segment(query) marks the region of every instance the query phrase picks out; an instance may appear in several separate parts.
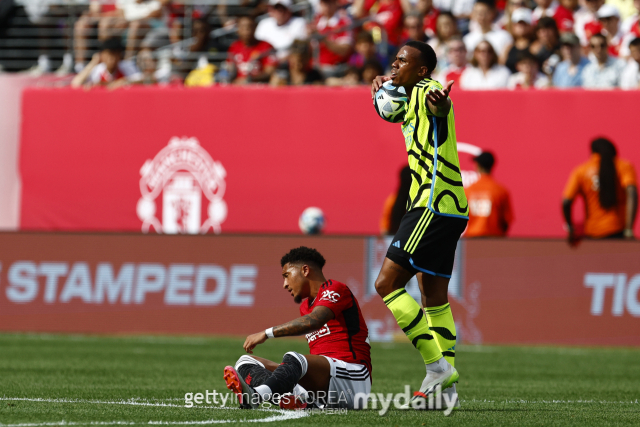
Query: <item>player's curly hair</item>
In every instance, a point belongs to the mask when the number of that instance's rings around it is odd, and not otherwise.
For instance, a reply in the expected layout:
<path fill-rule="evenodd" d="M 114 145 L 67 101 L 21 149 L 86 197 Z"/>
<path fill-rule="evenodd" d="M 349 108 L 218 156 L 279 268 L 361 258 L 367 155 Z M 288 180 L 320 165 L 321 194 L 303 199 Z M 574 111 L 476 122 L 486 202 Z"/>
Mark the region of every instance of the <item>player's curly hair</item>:
<path fill-rule="evenodd" d="M 295 264 L 303 263 L 312 264 L 322 269 L 326 262 L 323 256 L 315 249 L 302 246 L 297 248 L 292 249 L 286 254 L 281 258 L 281 267 L 288 263 Z"/>

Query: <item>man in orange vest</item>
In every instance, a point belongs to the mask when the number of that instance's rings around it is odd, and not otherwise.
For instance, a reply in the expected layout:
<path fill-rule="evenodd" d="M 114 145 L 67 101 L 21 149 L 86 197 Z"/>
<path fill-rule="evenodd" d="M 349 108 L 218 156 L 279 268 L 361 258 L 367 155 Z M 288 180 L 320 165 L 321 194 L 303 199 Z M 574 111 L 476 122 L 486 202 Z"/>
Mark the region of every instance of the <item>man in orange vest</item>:
<path fill-rule="evenodd" d="M 513 214 L 508 191 L 490 175 L 495 162 L 493 154 L 489 152 L 484 152 L 473 159 L 480 177 L 476 182 L 465 190 L 469 204 L 470 211 L 467 229 L 464 235 L 466 237 L 501 237 L 505 236 L 510 225 L 513 221 Z"/>

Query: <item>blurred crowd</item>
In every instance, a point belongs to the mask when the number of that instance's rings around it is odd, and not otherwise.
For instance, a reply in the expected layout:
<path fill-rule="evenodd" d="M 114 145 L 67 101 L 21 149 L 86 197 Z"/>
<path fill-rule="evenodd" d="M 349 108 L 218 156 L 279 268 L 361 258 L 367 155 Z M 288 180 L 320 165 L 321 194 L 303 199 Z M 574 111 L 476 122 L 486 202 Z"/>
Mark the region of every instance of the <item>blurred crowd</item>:
<path fill-rule="evenodd" d="M 74 73 L 73 86 L 147 84 L 184 84 L 190 86 L 205 86 L 215 84 L 323 85 L 339 86 L 368 85 L 374 77 L 388 71 L 400 46 L 410 40 L 424 41 L 433 47 L 439 59 L 433 77 L 443 82 L 455 80 L 458 88 L 471 90 L 569 88 L 602 89 L 640 89 L 640 0 L 521 0 L 338 0 L 314 0 L 296 4 L 289 0 L 243 0 L 252 13 L 232 17 L 225 6 L 185 9 L 184 5 L 170 0 L 118 0 L 111 5 L 94 0 L 75 23 L 73 34 L 74 53 L 67 53 L 59 74 Z M 209 22 L 213 14 L 222 24 L 224 37 L 215 35 Z M 87 46 L 93 36 L 101 42 L 101 50 L 91 56 Z M 184 26 L 188 16 L 192 36 L 186 39 Z M 187 67 L 185 57 L 197 60 Z"/>

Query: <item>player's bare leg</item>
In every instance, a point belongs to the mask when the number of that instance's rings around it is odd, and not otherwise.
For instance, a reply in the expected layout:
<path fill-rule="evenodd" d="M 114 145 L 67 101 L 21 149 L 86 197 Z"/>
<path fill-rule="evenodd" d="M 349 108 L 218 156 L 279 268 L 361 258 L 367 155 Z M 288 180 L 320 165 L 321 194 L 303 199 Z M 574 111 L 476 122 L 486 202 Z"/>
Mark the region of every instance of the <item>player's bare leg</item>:
<path fill-rule="evenodd" d="M 455 367 L 455 353 L 456 335 L 455 326 L 448 302 L 448 286 L 451 279 L 422 273 L 417 273 L 417 279 L 421 293 L 422 303 L 426 313 L 430 328 L 437 343 L 444 357 L 451 365 Z M 448 404 L 458 408 L 460 407 L 456 386 L 455 383 L 449 388 L 443 390 L 443 394 L 448 396 L 447 400 Z"/>
<path fill-rule="evenodd" d="M 403 331 L 422 356 L 426 367 L 426 375 L 415 399 L 421 399 L 437 392 L 439 386 L 443 389 L 449 388 L 453 382 L 458 380 L 458 372 L 444 359 L 441 351 L 429 328 L 428 322 L 420 305 L 403 289 L 414 274 L 388 258 L 385 258 L 380 272 L 375 284 L 376 290 L 392 313 Z M 444 287 L 444 298 L 446 298 L 446 284 L 441 281 L 437 281 L 432 293 L 426 292 L 430 301 L 442 297 L 442 288 Z"/>
<path fill-rule="evenodd" d="M 377 279 L 376 278 L 375 286 L 377 293 L 383 298 L 395 291 L 404 288 L 413 275 L 398 264 L 392 261 L 388 258 L 385 258 L 381 269 Z"/>

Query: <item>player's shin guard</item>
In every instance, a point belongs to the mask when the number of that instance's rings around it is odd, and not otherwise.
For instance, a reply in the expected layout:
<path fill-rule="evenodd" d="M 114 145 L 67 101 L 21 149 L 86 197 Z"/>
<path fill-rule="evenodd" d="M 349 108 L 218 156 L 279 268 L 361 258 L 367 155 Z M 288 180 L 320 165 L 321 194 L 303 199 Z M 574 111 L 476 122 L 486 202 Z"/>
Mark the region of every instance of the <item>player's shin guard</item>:
<path fill-rule="evenodd" d="M 263 384 L 271 376 L 271 372 L 266 369 L 262 363 L 251 357 L 246 355 L 242 355 L 235 364 L 235 368 L 238 373 L 246 383 L 248 385 L 254 388 Z"/>
<path fill-rule="evenodd" d="M 391 311 L 399 325 L 412 343 L 422 355 L 425 364 L 433 363 L 442 357 L 441 351 L 438 346 L 429 330 L 429 325 L 422 309 L 418 303 L 407 293 L 405 289 L 399 289 L 384 297 L 384 302 Z"/>
<path fill-rule="evenodd" d="M 455 356 L 456 334 L 455 325 L 449 303 L 441 306 L 425 308 L 430 328 L 441 351 L 446 360 L 453 366 L 455 366 Z"/>
<path fill-rule="evenodd" d="M 308 365 L 305 357 L 298 353 L 294 352 L 287 352 L 283 358 L 283 362 L 274 370 L 264 383 L 264 385 L 270 388 L 272 394 L 281 396 L 286 393 L 291 393 L 296 385 L 302 377 L 306 374 Z"/>

